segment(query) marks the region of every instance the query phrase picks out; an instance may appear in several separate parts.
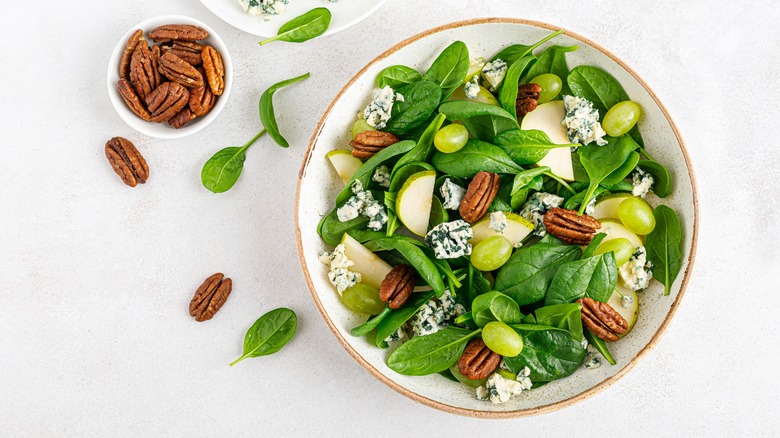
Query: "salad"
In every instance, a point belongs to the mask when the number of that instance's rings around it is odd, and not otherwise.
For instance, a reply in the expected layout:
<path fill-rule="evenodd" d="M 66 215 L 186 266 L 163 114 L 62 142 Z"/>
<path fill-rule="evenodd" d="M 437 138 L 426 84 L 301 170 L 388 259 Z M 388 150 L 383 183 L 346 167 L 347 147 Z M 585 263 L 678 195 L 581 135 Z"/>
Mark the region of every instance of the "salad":
<path fill-rule="evenodd" d="M 578 371 L 616 363 L 609 348 L 630 332 L 638 320 L 641 294 L 654 279 L 663 283 L 667 296 L 682 263 L 681 225 L 675 212 L 661 203 L 673 190 L 668 170 L 649 155 L 640 132 L 641 105 L 631 100 L 616 78 L 596 66 L 580 65 L 570 69 L 565 56 L 577 46 L 540 46 L 560 34 L 560 30 L 531 45 L 513 44 L 486 58 L 472 58 L 466 44 L 457 40 L 445 49 L 424 73 L 403 65 L 388 66 L 376 76 L 376 90 L 352 127 L 352 149 L 331 150 L 326 156 L 346 185 L 334 201 L 334 209 L 319 222 L 318 233 L 329 248 L 320 254 L 330 281 L 346 307 L 369 318 L 350 332 L 387 351 L 386 366 L 400 374 L 418 376 L 437 374 L 472 388 L 477 398 L 500 403 Z"/>

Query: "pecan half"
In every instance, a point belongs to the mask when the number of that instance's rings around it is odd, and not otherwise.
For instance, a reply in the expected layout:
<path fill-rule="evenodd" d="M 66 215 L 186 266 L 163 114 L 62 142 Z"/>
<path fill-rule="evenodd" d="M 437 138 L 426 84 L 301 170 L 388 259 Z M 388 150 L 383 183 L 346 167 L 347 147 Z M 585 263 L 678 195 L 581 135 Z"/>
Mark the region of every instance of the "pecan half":
<path fill-rule="evenodd" d="M 196 291 L 189 305 L 189 315 L 195 317 L 196 321 L 201 322 L 211 319 L 220 309 L 224 304 L 232 290 L 232 280 L 224 277 L 223 273 L 216 273 L 206 279 Z"/>
<path fill-rule="evenodd" d="M 142 29 L 136 29 L 126 43 L 120 58 L 119 73 L 120 78 L 129 79 L 130 60 L 137 45 L 141 42 L 145 42 Z"/>
<path fill-rule="evenodd" d="M 170 80 L 189 88 L 198 88 L 204 86 L 204 79 L 200 72 L 194 67 L 172 52 L 166 52 L 161 57 L 159 71 Z"/>
<path fill-rule="evenodd" d="M 119 175 L 125 184 L 131 187 L 135 187 L 139 183 L 145 183 L 149 176 L 149 169 L 147 163 L 140 153 L 131 142 L 121 137 L 116 137 L 109 140 L 105 145 L 105 154 L 115 172 Z"/>
<path fill-rule="evenodd" d="M 121 96 L 131 111 L 139 117 L 147 121 L 151 121 L 151 115 L 144 105 L 132 86 L 126 79 L 123 78 L 118 81 L 118 90 Z"/>
<path fill-rule="evenodd" d="M 168 120 L 168 124 L 174 128 L 179 129 L 192 120 L 196 118 L 196 116 L 186 105 L 184 108 L 171 118 Z"/>
<path fill-rule="evenodd" d="M 154 72 L 150 49 L 145 42 L 137 44 L 132 56 L 130 63 L 130 69 L 129 73 L 130 81 L 139 97 L 144 99 L 159 85 L 156 80 L 159 75 Z"/>
<path fill-rule="evenodd" d="M 628 322 L 616 311 L 608 303 L 599 302 L 590 298 L 582 298 L 576 301 L 582 305 L 582 310 L 581 317 L 585 326 L 596 336 L 607 341 L 614 342 L 620 339 L 618 335 L 625 334 L 628 330 Z"/>
<path fill-rule="evenodd" d="M 189 105 L 189 109 L 197 116 L 204 116 L 213 108 L 216 98 L 207 85 L 202 87 L 193 89 L 190 90 Z"/>
<path fill-rule="evenodd" d="M 393 268 L 386 276 L 381 283 L 379 296 L 381 300 L 387 302 L 390 309 L 398 309 L 407 301 L 413 290 L 417 279 L 416 271 L 409 265 L 402 264 Z"/>
<path fill-rule="evenodd" d="M 189 99 L 189 92 L 181 85 L 175 82 L 166 82 L 159 86 L 147 97 L 146 101 L 148 109 L 152 112 L 151 121 L 159 123 L 166 122 L 184 108 Z"/>
<path fill-rule="evenodd" d="M 482 339 L 477 338 L 470 341 L 458 361 L 458 369 L 461 374 L 468 379 L 473 380 L 478 380 L 488 377 L 499 365 L 502 357 L 488 348 Z"/>
<path fill-rule="evenodd" d="M 152 47 L 150 54 L 151 62 L 152 69 L 154 74 L 154 79 L 157 86 L 161 85 L 164 81 L 163 77 L 159 71 L 160 60 L 161 56 L 161 51 L 160 47 L 156 45 Z"/>
<path fill-rule="evenodd" d="M 547 232 L 567 243 L 579 245 L 586 245 L 590 243 L 601 225 L 599 221 L 588 215 L 578 215 L 577 211 L 560 208 L 552 208 L 544 215 L 543 222 Z"/>
<path fill-rule="evenodd" d="M 170 51 L 181 58 L 185 61 L 193 66 L 199 66 L 202 62 L 201 52 L 202 52 L 204 46 L 194 41 L 173 41 L 171 45 L 166 45 L 162 47 L 162 51 L 166 52 Z"/>
<path fill-rule="evenodd" d="M 521 117 L 537 108 L 542 87 L 540 85 L 533 83 L 529 84 L 520 84 L 518 87 L 518 94 L 515 105 L 517 116 Z"/>
<path fill-rule="evenodd" d="M 365 131 L 357 134 L 350 144 L 353 148 L 352 155 L 362 159 L 369 158 L 385 148 L 400 141 L 400 139 L 392 133 L 380 131 Z"/>
<path fill-rule="evenodd" d="M 223 93 L 225 84 L 224 81 L 224 74 L 225 74 L 223 61 L 221 56 L 212 46 L 205 46 L 201 53 L 202 60 L 208 84 L 214 94 L 218 96 Z"/>
<path fill-rule="evenodd" d="M 149 37 L 155 41 L 160 42 L 172 40 L 194 41 L 208 38 L 208 32 L 201 28 L 193 25 L 175 24 L 161 25 L 148 33 Z"/>
<path fill-rule="evenodd" d="M 491 172 L 479 172 L 471 181 L 459 206 L 459 211 L 463 219 L 469 223 L 473 223 L 484 217 L 490 205 L 498 192 L 500 181 L 499 175 Z"/>

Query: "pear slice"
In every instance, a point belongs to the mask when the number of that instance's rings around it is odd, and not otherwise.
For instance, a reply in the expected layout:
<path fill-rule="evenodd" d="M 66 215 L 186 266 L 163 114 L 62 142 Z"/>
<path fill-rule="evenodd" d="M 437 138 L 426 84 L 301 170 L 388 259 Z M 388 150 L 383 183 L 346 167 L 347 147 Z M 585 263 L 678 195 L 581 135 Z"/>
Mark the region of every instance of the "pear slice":
<path fill-rule="evenodd" d="M 361 282 L 377 289 L 379 289 L 383 280 L 393 267 L 381 259 L 375 254 L 349 235 L 345 233 L 341 241 L 345 248 L 344 252 L 347 258 L 354 262 L 353 266 L 348 269 L 361 274 L 362 278 Z"/>
<path fill-rule="evenodd" d="M 534 230 L 534 225 L 524 218 L 516 214 L 509 212 L 505 212 L 507 226 L 502 233 L 490 228 L 490 216 L 489 214 L 479 221 L 472 225 L 473 238 L 468 243 L 475 245 L 488 238 L 497 235 L 501 235 L 508 239 L 513 246 L 520 242 Z"/>
<path fill-rule="evenodd" d="M 639 307 L 638 297 L 635 291 L 631 290 L 619 282 L 616 287 L 617 291 L 613 293 L 607 303 L 628 322 L 629 327 L 626 333 L 630 332 L 638 319 Z M 632 301 L 627 307 L 623 307 L 621 294 L 630 297 Z M 621 337 L 626 335 L 624 333 Z"/>
<path fill-rule="evenodd" d="M 618 238 L 627 238 L 635 248 L 645 245 L 642 238 L 628 229 L 618 221 L 609 219 L 600 220 L 602 226 L 596 233 L 606 233 L 607 235 L 601 243 Z"/>
<path fill-rule="evenodd" d="M 350 181 L 352 177 L 363 164 L 359 159 L 353 156 L 349 150 L 337 149 L 327 153 L 326 156 L 344 183 L 346 184 Z"/>
<path fill-rule="evenodd" d="M 447 100 L 450 101 L 459 101 L 468 100 L 474 102 L 478 102 L 496 106 L 500 106 L 499 102 L 493 94 L 487 89 L 485 87 L 479 86 L 479 90 L 477 96 L 473 99 L 468 99 L 465 94 L 465 91 L 463 87 L 458 87 Z"/>
<path fill-rule="evenodd" d="M 434 170 L 427 170 L 413 174 L 405 181 L 396 198 L 396 211 L 399 218 L 406 227 L 413 233 L 419 236 L 425 236 L 427 232 L 430 216 L 436 173 Z"/>
<path fill-rule="evenodd" d="M 607 219 L 614 219 L 619 220 L 618 209 L 619 205 L 626 199 L 633 196 L 628 193 L 616 193 L 614 194 L 607 195 L 601 198 L 596 202 L 593 213 L 591 216 L 598 220 Z"/>
<path fill-rule="evenodd" d="M 521 124 L 521 129 L 526 130 L 540 130 L 544 132 L 554 144 L 570 144 L 568 137 L 566 128 L 562 123 L 565 117 L 565 108 L 562 100 L 555 100 L 540 105 L 535 109 L 523 117 Z M 550 167 L 552 173 L 567 181 L 574 181 L 574 173 L 570 149 L 565 147 L 561 147 L 550 150 L 544 158 L 535 164 L 538 166 L 546 166 Z"/>

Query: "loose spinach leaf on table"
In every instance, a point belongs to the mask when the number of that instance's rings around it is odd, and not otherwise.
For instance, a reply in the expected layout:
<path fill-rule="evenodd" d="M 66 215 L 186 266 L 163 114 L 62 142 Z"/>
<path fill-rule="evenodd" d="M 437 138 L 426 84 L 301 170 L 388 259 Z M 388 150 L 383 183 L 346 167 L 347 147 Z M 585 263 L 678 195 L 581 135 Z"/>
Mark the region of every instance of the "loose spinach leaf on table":
<path fill-rule="evenodd" d="M 324 34 L 327 30 L 330 24 L 332 16 L 330 11 L 327 8 L 322 7 L 315 8 L 299 16 L 295 17 L 284 24 L 279 28 L 277 36 L 259 42 L 260 46 L 277 40 L 296 43 L 304 42 Z"/>
<path fill-rule="evenodd" d="M 258 319 L 247 332 L 244 341 L 244 354 L 229 365 L 232 366 L 240 362 L 246 358 L 273 354 L 278 351 L 288 343 L 295 333 L 297 324 L 297 318 L 295 314 L 292 310 L 285 308 L 278 308 L 265 314 Z"/>
<path fill-rule="evenodd" d="M 410 67 L 402 65 L 393 65 L 382 70 L 378 75 L 376 79 L 376 83 L 377 87 L 382 88 L 389 86 L 394 89 L 396 89 L 420 81 L 422 78 L 418 71 Z"/>
<path fill-rule="evenodd" d="M 656 225 L 653 231 L 646 236 L 647 259 L 653 263 L 653 274 L 665 287 L 664 295 L 669 295 L 671 287 L 681 268 L 682 260 L 682 230 L 680 222 L 674 210 L 664 205 L 659 205 L 654 211 Z"/>
<path fill-rule="evenodd" d="M 447 369 L 459 359 L 469 339 L 479 334 L 481 330 L 471 331 L 450 326 L 430 335 L 415 337 L 403 344 L 390 355 L 386 362 L 389 368 L 402 375 L 421 376 L 440 372 Z"/>
<path fill-rule="evenodd" d="M 422 80 L 433 82 L 441 87 L 443 100 L 450 96 L 455 89 L 462 85 L 468 72 L 470 61 L 469 53 L 466 44 L 460 41 L 456 41 L 442 51 L 422 77 Z"/>
<path fill-rule="evenodd" d="M 537 61 L 530 69 L 527 76 L 530 81 L 541 74 L 550 73 L 557 75 L 562 80 L 562 88 L 560 95 L 566 95 L 570 93 L 567 81 L 569 70 L 566 60 L 566 53 L 576 51 L 579 46 L 563 46 L 553 45 L 544 50 L 538 57 Z"/>
<path fill-rule="evenodd" d="M 523 170 L 500 148 L 491 144 L 474 139 L 470 139 L 462 149 L 456 152 L 446 154 L 438 151 L 434 154 L 431 162 L 438 171 L 460 178 L 473 178 L 479 171 L 484 171 L 502 174 L 515 174 Z"/>
<path fill-rule="evenodd" d="M 435 83 L 423 80 L 400 88 L 396 91 L 404 97 L 403 101 L 397 100 L 393 107 L 392 115 L 386 126 L 386 131 L 399 135 L 403 134 L 425 123 L 432 115 L 441 101 L 442 95 L 442 89 Z"/>
<path fill-rule="evenodd" d="M 606 302 L 615 288 L 617 280 L 617 269 L 613 252 L 608 252 L 600 255 L 584 259 L 572 261 L 561 265 L 555 274 L 545 296 L 545 305 L 549 305 L 572 302 L 580 298 L 588 297 L 600 302 Z"/>
<path fill-rule="evenodd" d="M 538 47 L 542 44 L 559 35 L 565 31 L 563 28 L 546 36 L 532 45 L 528 46 L 526 45 L 516 44 L 508 46 L 501 50 L 501 51 L 491 58 L 491 61 L 498 59 L 504 60 L 509 66 L 517 60 L 530 54 Z"/>
<path fill-rule="evenodd" d="M 290 85 L 308 78 L 311 74 L 307 73 L 306 74 L 290 79 L 276 83 L 267 89 L 262 94 L 259 103 L 259 109 L 260 119 L 265 129 L 268 133 L 278 145 L 285 148 L 289 147 L 289 144 L 279 131 L 275 117 L 272 99 L 276 91 Z"/>
<path fill-rule="evenodd" d="M 355 173 L 336 198 L 336 205 L 341 205 L 352 196 L 352 186 L 356 180 L 360 180 L 364 188 L 367 187 L 377 167 L 411 150 L 415 145 L 415 141 L 406 140 L 394 144 L 383 149 L 372 157 L 367 160 L 363 164 Z"/>
<path fill-rule="evenodd" d="M 523 316 L 517 303 L 509 297 L 497 291 L 493 291 L 477 296 L 474 300 L 471 307 L 474 322 L 481 328 L 490 322 L 499 321 L 508 324 L 516 324 L 522 321 Z"/>
<path fill-rule="evenodd" d="M 610 352 L 607 345 L 606 341 L 600 338 L 596 337 L 593 333 L 588 330 L 586 330 L 584 334 L 590 345 L 592 345 L 611 365 L 615 365 L 616 361 Z"/>
<path fill-rule="evenodd" d="M 603 146 L 593 144 L 586 146 L 581 146 L 578 150 L 579 160 L 589 176 L 589 185 L 579 210 L 579 214 L 583 213 L 586 207 L 594 195 L 595 191 L 601 182 L 626 163 L 638 147 L 637 143 L 628 136 L 623 136 L 616 139 L 612 137 L 608 138 L 608 144 Z"/>
<path fill-rule="evenodd" d="M 427 127 L 416 143 L 415 147 L 410 150 L 400 158 L 392 170 L 392 176 L 394 177 L 398 170 L 407 164 L 417 162 L 425 162 L 429 161 L 430 156 L 433 151 L 433 143 L 435 135 L 441 127 L 446 118 L 443 114 L 438 114 Z M 391 191 L 397 191 L 400 186 L 394 189 L 391 183 Z"/>
<path fill-rule="evenodd" d="M 504 359 L 507 366 L 515 375 L 526 366 L 531 370 L 529 378 L 535 385 L 546 382 L 550 382 L 568 376 L 578 369 L 585 357 L 586 351 L 580 342 L 575 339 L 568 331 L 556 329 L 550 330 L 527 330 L 528 325 L 513 325 L 512 327 L 523 337 L 524 347 L 518 356 Z"/>
<path fill-rule="evenodd" d="M 540 308 L 535 311 L 535 318 L 537 323 L 541 325 L 547 325 L 566 330 L 572 335 L 575 340 L 581 342 L 583 338 L 583 327 L 581 317 L 581 305 L 577 303 L 571 303 L 569 304 L 557 304 Z"/>
<path fill-rule="evenodd" d="M 665 167 L 656 161 L 646 160 L 640 160 L 636 166 L 653 175 L 655 181 L 654 182 L 652 190 L 658 197 L 663 198 L 667 197 L 671 193 L 672 187 L 670 175 Z"/>
<path fill-rule="evenodd" d="M 502 132 L 512 129 L 519 129 L 516 119 L 510 113 L 499 107 L 485 103 L 466 100 L 464 101 L 451 101 L 443 103 L 439 108 L 439 112 L 445 115 L 448 120 L 452 121 L 456 121 L 460 120 L 471 134 L 478 139 L 483 141 L 492 142 Z"/>
<path fill-rule="evenodd" d="M 496 136 L 495 140 L 495 144 L 500 147 L 519 165 L 526 165 L 535 164 L 546 156 L 550 150 L 563 147 L 570 147 L 573 145 L 567 144 L 556 144 L 551 141 L 547 134 L 540 130 L 526 130 L 514 129 L 505 131 Z"/>
<path fill-rule="evenodd" d="M 388 347 L 384 340 L 398 330 L 402 326 L 429 301 L 435 297 L 433 290 L 428 292 L 421 292 L 412 294 L 408 301 L 401 307 L 393 311 L 378 324 L 376 328 L 377 330 L 376 345 L 382 348 Z"/>
<path fill-rule="evenodd" d="M 516 109 L 516 103 L 518 92 L 520 78 L 537 59 L 532 55 L 527 55 L 510 64 L 505 76 L 504 80 L 499 91 L 498 100 L 502 107 L 516 119 L 517 118 Z"/>

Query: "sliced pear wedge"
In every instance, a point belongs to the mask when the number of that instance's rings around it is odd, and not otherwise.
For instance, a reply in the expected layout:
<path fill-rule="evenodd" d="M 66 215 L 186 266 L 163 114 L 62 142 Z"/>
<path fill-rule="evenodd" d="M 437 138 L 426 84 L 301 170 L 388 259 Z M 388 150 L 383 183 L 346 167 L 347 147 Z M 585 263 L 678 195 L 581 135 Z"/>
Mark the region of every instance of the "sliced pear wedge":
<path fill-rule="evenodd" d="M 359 159 L 353 156 L 349 150 L 338 149 L 328 152 L 326 155 L 332 165 L 341 179 L 346 184 L 350 181 L 352 177 L 363 164 Z"/>
<path fill-rule="evenodd" d="M 383 280 L 392 267 L 352 237 L 345 233 L 341 241 L 345 248 L 344 252 L 347 258 L 354 262 L 354 266 L 350 267 L 350 270 L 361 274 L 362 278 L 361 282 L 375 288 L 379 289 Z"/>
<path fill-rule="evenodd" d="M 609 219 L 600 220 L 602 226 L 596 233 L 606 233 L 607 235 L 601 243 L 618 238 L 625 238 L 630 241 L 632 245 L 636 248 L 644 245 L 644 242 L 642 238 L 628 229 L 618 221 Z"/>
<path fill-rule="evenodd" d="M 522 117 L 521 129 L 526 130 L 540 130 L 546 133 L 552 142 L 556 144 L 567 144 L 571 143 L 568 138 L 566 127 L 562 123 L 565 117 L 565 112 L 564 105 L 562 100 L 556 100 L 539 105 L 536 109 Z M 565 147 L 561 147 L 550 150 L 544 158 L 535 164 L 538 166 L 546 166 L 550 167 L 552 173 L 567 181 L 574 181 L 574 173 L 570 149 Z"/>
<path fill-rule="evenodd" d="M 638 318 L 639 308 L 639 303 L 637 294 L 625 286 L 619 281 L 616 287 L 617 291 L 613 293 L 607 303 L 628 322 L 629 326 L 626 334 L 631 331 Z M 624 306 L 621 295 L 630 297 L 631 302 L 628 306 Z"/>
<path fill-rule="evenodd" d="M 534 225 L 524 218 L 516 214 L 509 212 L 505 212 L 507 226 L 502 233 L 490 228 L 490 216 L 489 214 L 479 221 L 472 225 L 473 238 L 468 243 L 475 245 L 488 238 L 497 235 L 501 235 L 508 239 L 513 246 L 520 242 L 533 231 Z"/>
<path fill-rule="evenodd" d="M 606 195 L 598 200 L 595 205 L 593 213 L 591 216 L 598 220 L 607 219 L 619 219 L 618 210 L 619 205 L 626 199 L 632 196 L 630 193 L 616 193 L 614 194 Z"/>
<path fill-rule="evenodd" d="M 425 236 L 427 232 L 430 216 L 436 173 L 434 170 L 425 170 L 411 175 L 404 183 L 398 193 L 396 200 L 396 211 L 399 218 L 406 227 L 413 233 L 419 236 Z"/>

